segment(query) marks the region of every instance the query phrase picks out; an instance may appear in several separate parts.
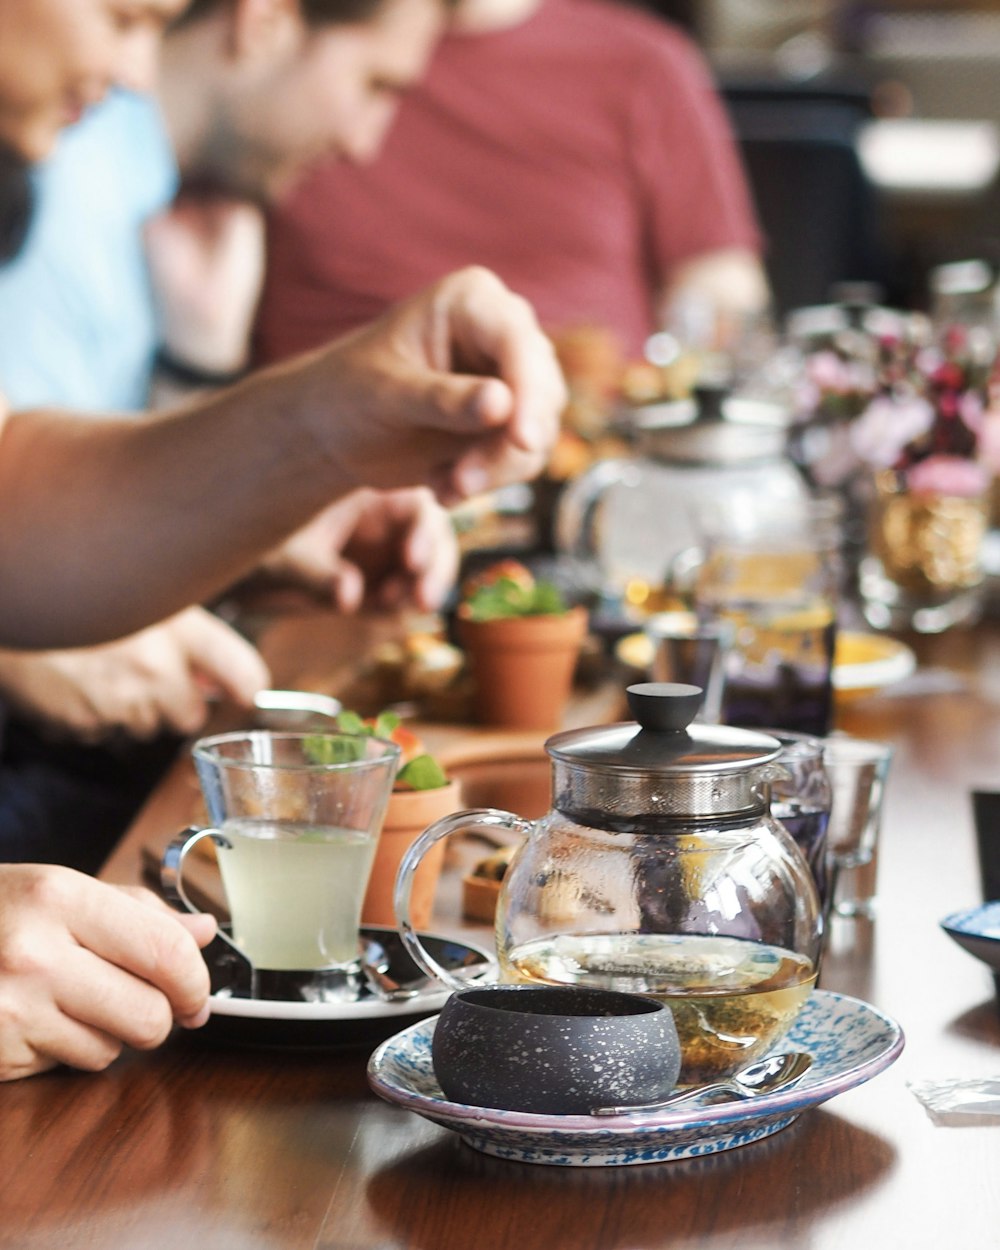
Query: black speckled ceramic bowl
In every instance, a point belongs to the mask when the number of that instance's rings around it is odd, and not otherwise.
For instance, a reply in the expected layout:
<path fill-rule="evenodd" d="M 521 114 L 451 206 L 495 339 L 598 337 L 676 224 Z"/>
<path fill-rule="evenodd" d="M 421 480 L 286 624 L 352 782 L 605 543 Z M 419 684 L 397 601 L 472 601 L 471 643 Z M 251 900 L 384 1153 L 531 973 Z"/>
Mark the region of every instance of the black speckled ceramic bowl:
<path fill-rule="evenodd" d="M 587 988 L 509 985 L 460 991 L 447 1001 L 436 1024 L 432 1046 L 433 1070 L 443 1093 L 449 1101 L 490 1108 L 548 1114 L 587 1114 L 595 1106 L 645 1103 L 666 1096 L 675 1088 L 680 1068 L 680 1050 L 670 1007 L 644 996 Z"/>

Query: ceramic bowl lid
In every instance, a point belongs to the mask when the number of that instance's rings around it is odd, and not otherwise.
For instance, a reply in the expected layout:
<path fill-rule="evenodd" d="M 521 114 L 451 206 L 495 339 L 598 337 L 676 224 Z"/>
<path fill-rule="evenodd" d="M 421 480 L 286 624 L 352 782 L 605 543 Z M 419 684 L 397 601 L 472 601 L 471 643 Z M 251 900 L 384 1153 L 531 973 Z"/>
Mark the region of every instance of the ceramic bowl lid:
<path fill-rule="evenodd" d="M 770 735 L 730 726 L 691 724 L 703 697 L 699 687 L 667 683 L 641 683 L 627 688 L 627 700 L 636 720 L 559 733 L 545 743 L 553 762 L 555 803 L 559 810 L 599 825 L 602 814 L 614 822 L 647 818 L 685 819 L 727 818 L 760 813 L 767 805 L 766 788 L 773 774 L 769 768 L 781 753 L 781 744 Z"/>

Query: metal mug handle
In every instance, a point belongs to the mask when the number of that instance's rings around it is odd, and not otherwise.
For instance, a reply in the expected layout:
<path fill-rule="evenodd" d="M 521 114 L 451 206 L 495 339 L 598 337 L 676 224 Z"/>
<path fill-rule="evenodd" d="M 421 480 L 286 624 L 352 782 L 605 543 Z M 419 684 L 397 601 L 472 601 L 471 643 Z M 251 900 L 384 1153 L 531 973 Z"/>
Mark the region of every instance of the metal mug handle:
<path fill-rule="evenodd" d="M 410 913 L 411 893 L 415 872 L 422 858 L 434 844 L 453 833 L 474 828 L 498 828 L 528 836 L 533 828 L 532 823 L 512 813 L 497 809 L 488 808 L 466 810 L 444 817 L 428 827 L 409 847 L 400 864 L 395 883 L 394 904 L 398 928 L 406 950 L 423 971 L 456 991 L 468 989 L 470 985 L 438 964 L 423 946 L 411 922 Z"/>
<path fill-rule="evenodd" d="M 207 837 L 211 838 L 216 845 L 229 849 L 232 843 L 217 829 L 189 827 L 174 838 L 163 851 L 160 870 L 160 885 L 163 896 L 169 903 L 198 915 L 202 910 L 194 905 L 187 895 L 183 883 L 183 865 L 187 855 L 195 844 Z M 220 927 L 217 931 L 217 937 L 227 944 L 244 962 L 252 967 L 246 954 Z"/>

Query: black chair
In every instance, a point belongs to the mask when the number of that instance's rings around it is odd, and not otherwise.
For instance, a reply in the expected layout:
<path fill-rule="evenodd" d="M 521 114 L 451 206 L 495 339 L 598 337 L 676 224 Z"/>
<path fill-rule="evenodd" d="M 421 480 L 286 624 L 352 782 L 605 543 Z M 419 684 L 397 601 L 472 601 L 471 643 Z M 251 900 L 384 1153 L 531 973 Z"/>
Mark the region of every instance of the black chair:
<path fill-rule="evenodd" d="M 778 83 L 756 84 L 723 84 L 723 92 L 743 156 L 767 245 L 765 261 L 778 312 L 783 314 L 793 308 L 827 302 L 835 284 L 860 281 L 885 285 L 889 267 L 880 235 L 878 198 L 861 165 L 856 143 L 860 126 L 870 116 L 867 94 L 860 90 Z"/>

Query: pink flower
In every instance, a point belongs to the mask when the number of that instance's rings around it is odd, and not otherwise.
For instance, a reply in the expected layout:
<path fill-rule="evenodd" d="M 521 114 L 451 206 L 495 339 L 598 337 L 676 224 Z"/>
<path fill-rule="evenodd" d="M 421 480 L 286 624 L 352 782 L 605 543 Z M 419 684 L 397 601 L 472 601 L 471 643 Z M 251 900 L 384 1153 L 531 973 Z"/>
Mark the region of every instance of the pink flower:
<path fill-rule="evenodd" d="M 989 485 L 990 475 L 987 469 L 977 462 L 963 457 L 939 455 L 926 458 L 907 470 L 906 483 L 913 493 L 966 497 L 972 497 L 982 494 Z"/>
<path fill-rule="evenodd" d="M 982 461 L 993 474 L 1000 475 L 1000 409 L 991 407 L 982 414 L 981 426 L 978 431 L 978 450 Z"/>
<path fill-rule="evenodd" d="M 959 399 L 958 408 L 959 416 L 970 431 L 977 435 L 981 434 L 984 423 L 984 401 L 978 392 L 970 390 L 963 393 Z"/>
<path fill-rule="evenodd" d="M 834 351 L 819 351 L 809 356 L 806 361 L 805 374 L 808 381 L 822 393 L 840 395 L 874 391 L 875 379 L 873 372 L 861 363 L 843 359 Z"/>
<path fill-rule="evenodd" d="M 927 400 L 915 396 L 897 397 L 881 396 L 874 399 L 854 422 L 851 431 L 851 443 L 857 455 L 866 462 L 881 467 L 890 467 L 896 463 L 905 447 L 930 429 L 934 420 L 934 409 Z"/>

